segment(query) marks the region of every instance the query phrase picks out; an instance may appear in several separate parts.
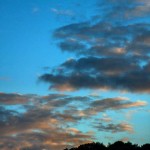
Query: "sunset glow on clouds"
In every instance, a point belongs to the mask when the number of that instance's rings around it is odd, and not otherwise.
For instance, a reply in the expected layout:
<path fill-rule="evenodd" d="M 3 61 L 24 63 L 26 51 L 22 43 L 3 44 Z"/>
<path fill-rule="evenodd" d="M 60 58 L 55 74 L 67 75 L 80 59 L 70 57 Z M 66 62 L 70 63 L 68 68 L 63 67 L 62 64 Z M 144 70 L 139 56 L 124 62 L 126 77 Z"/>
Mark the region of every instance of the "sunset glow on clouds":
<path fill-rule="evenodd" d="M 1 146 L 4 148 L 14 148 L 18 147 L 23 146 L 27 147 L 36 144 L 57 149 L 57 148 L 66 146 L 70 145 L 76 145 L 94 140 L 95 140 L 94 135 L 95 133 L 89 130 L 88 132 L 77 130 L 79 129 L 75 127 L 82 122 L 91 121 L 91 125 L 93 126 L 93 130 L 97 129 L 98 131 L 111 133 L 129 132 L 127 133 L 133 134 L 134 130 L 133 126 L 126 122 L 118 123 L 115 119 L 111 119 L 107 117 L 107 113 L 102 116 L 106 117 L 95 122 L 94 118 L 99 116 L 98 114 L 105 112 L 110 109 L 116 112 L 123 109 L 129 109 L 134 107 L 139 108 L 145 107 L 148 104 L 144 101 L 140 101 L 132 102 L 125 98 L 117 97 L 119 98 L 112 98 L 97 100 L 92 97 L 75 97 L 67 95 L 59 94 L 51 94 L 47 96 L 27 95 L 11 94 L 12 100 L 11 102 L 10 94 L 2 93 L 0 94 L 1 100 L 1 122 L 0 126 L 1 140 Z M 22 105 L 25 111 L 23 113 L 15 111 L 16 110 L 6 109 L 10 104 L 11 106 L 18 105 Z M 80 103 L 80 107 L 78 106 L 72 105 L 73 102 Z M 15 96 L 18 101 L 14 104 L 12 104 Z M 22 103 L 22 99 L 26 99 L 26 103 Z M 83 108 L 85 104 L 87 108 Z M 11 143 L 11 147 L 9 144 L 6 143 Z M 20 142 L 23 143 L 20 146 Z M 88 101 L 91 99 L 91 102 Z"/>
<path fill-rule="evenodd" d="M 88 1 L 82 0 L 78 1 L 55 1 L 51 0 L 44 2 L 39 0 L 23 1 L 16 0 L 13 2 L 8 0 L 0 2 L 0 16 L 2 24 L 0 26 L 0 39 L 1 43 L 0 58 L 0 65 L 1 69 L 0 76 L 0 149 L 5 150 L 43 149 L 50 150 L 62 150 L 63 148 L 75 146 L 89 142 L 98 141 L 107 144 L 118 140 L 129 141 L 139 144 L 150 143 L 150 132 L 149 128 L 150 122 L 149 118 L 150 114 L 149 102 L 150 98 L 150 21 L 149 17 L 150 11 L 150 2 L 147 0 L 100 0 Z"/>

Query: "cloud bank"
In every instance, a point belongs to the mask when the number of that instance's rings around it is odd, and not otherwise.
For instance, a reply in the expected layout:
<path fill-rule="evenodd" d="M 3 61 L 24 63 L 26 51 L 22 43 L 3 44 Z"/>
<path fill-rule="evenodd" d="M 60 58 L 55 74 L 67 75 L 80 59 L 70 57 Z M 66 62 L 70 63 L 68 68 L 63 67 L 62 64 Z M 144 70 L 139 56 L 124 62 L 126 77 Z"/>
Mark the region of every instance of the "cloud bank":
<path fill-rule="evenodd" d="M 140 0 L 128 1 L 122 0 L 118 2 L 117 0 L 109 1 L 103 1 L 98 4 L 98 13 L 104 14 L 102 16 L 96 15 L 92 19 L 85 22 L 73 23 L 59 28 L 54 31 L 53 36 L 57 40 L 59 49 L 66 52 L 71 53 L 79 57 L 80 58 L 74 58 L 67 60 L 61 64 L 49 73 L 42 74 L 39 79 L 46 82 L 50 84 L 50 89 L 62 91 L 71 91 L 83 89 L 102 89 L 127 91 L 129 92 L 150 93 L 150 76 L 149 78 L 150 70 L 150 26 L 149 19 L 147 19 L 147 13 L 148 15 L 150 6 L 149 1 L 145 0 L 141 2 Z"/>

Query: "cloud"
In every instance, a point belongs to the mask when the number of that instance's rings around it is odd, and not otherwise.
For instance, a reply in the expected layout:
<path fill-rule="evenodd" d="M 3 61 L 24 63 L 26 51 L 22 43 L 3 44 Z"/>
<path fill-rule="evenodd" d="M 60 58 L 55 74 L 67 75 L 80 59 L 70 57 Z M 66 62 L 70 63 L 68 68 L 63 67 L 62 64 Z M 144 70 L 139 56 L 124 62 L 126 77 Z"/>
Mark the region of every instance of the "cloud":
<path fill-rule="evenodd" d="M 4 144 L 1 144 L 1 148 L 6 149 L 35 149 L 40 150 L 45 148 L 46 149 L 60 150 L 60 149 L 73 146 L 78 145 L 81 143 L 83 144 L 86 140 L 86 142 L 91 142 L 91 141 L 87 139 L 90 139 L 92 135 L 89 133 L 84 133 L 80 132 L 73 134 L 70 133 L 69 130 L 65 132 L 60 130 L 61 129 L 55 130 L 57 129 L 53 130 L 41 133 L 36 132 L 30 133 L 25 133 L 14 136 L 8 138 L 8 137 L 1 138 L 1 142 Z"/>
<path fill-rule="evenodd" d="M 106 19 L 112 21 L 112 19 L 114 19 L 119 22 L 120 21 L 126 21 L 132 19 L 138 19 L 144 16 L 148 16 L 150 5 L 149 1 L 147 0 L 139 1 L 141 0 L 132 0 L 134 1 L 126 0 L 121 0 L 118 4 L 118 0 L 108 0 L 107 2 L 105 1 L 101 1 L 99 4 L 99 8 L 105 15 Z"/>
<path fill-rule="evenodd" d="M 8 93 L 9 94 L 5 93 L 0 93 L 0 104 L 7 105 L 22 104 L 28 102 L 28 101 L 30 97 L 29 95 L 22 95 L 15 93 L 10 93 L 12 94 Z"/>
<path fill-rule="evenodd" d="M 108 116 L 108 115 L 104 113 L 102 118 L 100 118 L 100 121 L 105 122 L 111 122 L 112 120 L 112 118 Z"/>
<path fill-rule="evenodd" d="M 54 34 L 54 38 L 59 39 L 59 45 L 61 50 L 73 53 L 80 55 L 91 55 L 98 56 L 96 55 L 103 56 L 127 56 L 129 55 L 134 56 L 138 55 L 135 53 L 138 53 L 144 56 L 150 52 L 148 50 L 149 46 L 147 43 L 143 42 L 142 38 L 138 38 L 141 37 L 145 37 L 149 38 L 149 23 L 145 23 L 123 24 L 116 24 L 110 23 L 103 21 L 101 21 L 93 23 L 92 19 L 91 22 L 84 22 L 73 24 L 67 25 L 59 28 L 55 30 Z M 137 38 L 138 40 L 139 41 L 135 42 Z M 140 47 L 137 49 L 135 48 Z"/>
<path fill-rule="evenodd" d="M 89 101 L 93 98 L 86 96 L 72 96 L 61 94 L 52 94 L 47 96 L 42 97 L 40 98 L 44 101 L 45 101 L 47 106 L 49 107 L 53 107 L 57 108 L 66 106 L 70 105 L 75 102 L 77 106 L 78 103 L 83 103 L 88 102 L 86 103 L 91 102 Z"/>
<path fill-rule="evenodd" d="M 84 122 L 88 121 L 91 122 L 90 126 L 93 127 L 92 120 L 96 117 L 99 112 L 103 112 L 109 110 L 115 110 L 126 109 L 134 107 L 142 107 L 147 104 L 143 101 L 130 102 L 128 98 L 124 97 L 109 98 L 105 99 L 97 100 L 98 97 L 88 96 L 74 96 L 63 94 L 58 93 L 41 96 L 33 94 L 28 94 L 23 95 L 14 93 L 1 93 L 0 96 L 1 101 L 3 104 L 0 108 L 0 131 L 1 135 L 0 140 L 0 145 L 1 149 L 21 149 L 25 148 L 32 149 L 42 149 L 42 148 L 59 150 L 66 147 L 77 146 L 83 143 L 88 142 L 95 140 L 94 131 L 90 132 L 83 132 L 76 127 L 83 121 Z M 132 128 L 130 124 L 125 123 L 121 123 L 115 124 L 111 118 L 107 115 L 103 114 L 102 118 L 95 122 L 94 130 L 97 129 L 103 131 L 111 132 L 115 133 L 120 132 L 132 132 Z M 20 104 L 25 111 L 18 110 L 7 108 L 9 106 L 14 106 Z M 100 121 L 101 122 L 98 126 L 96 123 Z"/>
<path fill-rule="evenodd" d="M 62 69 L 64 68 L 64 71 L 66 68 L 66 72 L 72 70 L 75 72 L 79 72 L 81 71 L 87 73 L 97 73 L 98 75 L 98 72 L 105 75 L 115 75 L 122 74 L 127 72 L 131 72 L 132 70 L 136 70 L 140 69 L 140 67 L 137 60 L 130 60 L 133 58 L 119 58 L 121 57 L 114 58 L 110 57 L 106 58 L 92 57 L 84 57 L 77 60 L 73 59 L 70 59 L 65 62 L 61 65 Z M 113 67 L 113 71 L 112 69 Z"/>
<path fill-rule="evenodd" d="M 86 109 L 86 111 L 87 113 L 93 115 L 91 114 L 96 114 L 100 112 L 103 112 L 109 110 L 116 110 L 127 109 L 132 108 L 143 107 L 147 105 L 147 102 L 145 101 L 139 101 L 133 102 L 129 101 L 129 99 L 125 97 L 118 97 L 114 98 L 108 98 L 100 100 L 96 100 L 91 103 L 89 107 L 89 108 Z M 104 120 L 110 119 L 112 118 L 108 118 L 106 115 L 105 118 L 105 119 L 103 117 L 103 121 Z"/>
<path fill-rule="evenodd" d="M 1 101 L 8 106 L 14 106 L 20 104 L 25 110 L 24 112 L 20 113 L 21 110 L 19 111 L 7 109 L 4 105 L 0 107 L 0 130 L 1 134 L 0 143 L 0 147 L 3 149 L 21 149 L 25 148 L 32 149 L 39 149 L 44 148 L 51 149 L 55 149 L 55 150 L 64 148 L 68 146 L 76 146 L 82 143 L 87 142 L 91 142 L 94 137 L 91 133 L 87 132 L 87 133 L 81 131 L 73 127 L 71 127 L 81 120 L 84 116 L 82 116 L 77 113 L 71 112 L 72 110 L 71 106 L 68 106 L 71 103 L 75 102 L 84 103 L 91 99 L 85 96 L 73 96 L 62 94 L 50 94 L 46 96 L 40 96 L 32 94 L 28 95 L 24 95 L 8 93 L 1 93 L 0 96 Z M 77 108 L 73 111 L 78 112 Z M 22 98 L 25 98 L 25 101 L 22 100 Z M 65 107 L 67 106 L 67 110 Z M 68 108 L 68 113 L 67 111 Z"/>
<path fill-rule="evenodd" d="M 70 40 L 70 38 L 68 41 L 68 38 L 65 42 L 61 42 L 59 45 L 59 48 L 60 46 L 61 50 L 66 51 L 66 50 L 70 52 L 76 52 L 76 50 L 81 51 L 81 53 L 83 49 L 86 49 L 86 46 L 83 44 L 74 40 Z"/>
<path fill-rule="evenodd" d="M 142 0 L 144 1 L 136 0 L 131 1 L 129 0 L 122 0 L 118 2 L 117 0 L 99 1 L 98 8 L 98 15 L 88 20 L 87 21 L 69 24 L 58 28 L 54 31 L 53 36 L 57 41 L 59 46 L 60 50 L 75 54 L 75 55 L 80 56 L 79 59 L 72 59 L 65 61 L 57 67 L 51 73 L 47 73 L 40 76 L 39 79 L 46 82 L 50 84 L 50 89 L 62 91 L 71 91 L 83 89 L 98 89 L 119 90 L 131 92 L 150 93 L 150 80 L 149 76 L 150 72 L 149 65 L 150 67 L 150 50 L 149 52 L 150 46 L 149 42 L 150 40 L 150 30 L 149 25 L 150 25 L 147 14 L 149 14 L 150 4 L 148 0 Z M 99 16 L 100 12 L 102 14 L 100 18 Z"/>
<path fill-rule="evenodd" d="M 97 125 L 93 127 L 97 128 L 97 130 L 102 131 L 115 133 L 122 132 L 126 132 L 133 133 L 133 128 L 130 124 L 126 123 L 112 124 L 114 123 L 112 123 L 105 125 L 101 123 L 100 123 Z"/>
<path fill-rule="evenodd" d="M 97 100 L 91 103 L 91 106 L 95 107 L 98 106 L 102 107 L 102 109 L 109 108 L 109 107 L 114 109 L 127 108 L 134 107 L 143 106 L 147 105 L 147 102 L 145 101 L 141 101 L 133 102 L 129 101 L 129 99 L 125 97 L 118 97 L 114 98 L 108 98 L 100 100 Z"/>
<path fill-rule="evenodd" d="M 48 83 L 50 83 L 50 89 L 53 89 L 63 91 L 70 91 L 82 89 L 105 89 L 129 91 L 134 92 L 138 92 L 140 93 L 145 92 L 149 93 L 150 91 L 150 80 L 149 76 L 150 70 L 148 69 L 149 67 L 149 63 L 142 67 L 135 61 L 131 59 L 111 58 L 94 58 L 88 57 L 90 58 L 82 58 L 78 60 L 77 61 L 73 59 L 65 62 L 61 65 L 60 65 L 64 71 L 63 73 L 56 72 L 50 73 L 48 73 L 41 75 L 39 79 Z"/>
<path fill-rule="evenodd" d="M 3 108 L 0 109 L 1 110 L 0 115 L 1 113 L 0 122 L 0 128 L 1 136 L 0 141 L 1 139 L 0 147 L 3 149 L 10 149 L 35 148 L 39 149 L 41 148 L 56 149 L 61 149 L 66 147 L 70 145 L 71 146 L 75 146 L 85 142 L 91 142 L 94 136 L 88 133 L 83 133 L 74 128 L 69 128 L 68 130 L 65 126 L 70 123 L 74 124 L 79 121 L 82 117 L 79 117 L 75 114 L 68 114 L 56 112 L 52 112 L 51 108 L 47 109 L 43 108 L 38 108 L 38 106 L 34 105 L 26 112 L 22 114 L 18 113 L 14 111 L 7 110 Z"/>
<path fill-rule="evenodd" d="M 74 12 L 70 10 L 64 10 L 55 8 L 51 8 L 51 12 L 56 13 L 54 14 L 61 15 L 70 16 L 74 16 Z"/>
<path fill-rule="evenodd" d="M 99 10 L 98 15 L 94 17 L 84 22 L 72 23 L 68 25 L 60 27 L 54 31 L 53 36 L 58 43 L 57 44 L 61 51 L 71 53 L 78 56 L 78 59 L 72 58 L 65 61 L 53 69 L 49 68 L 50 72 L 44 74 L 39 77 L 40 80 L 49 83 L 50 89 L 62 91 L 71 91 L 83 89 L 98 89 L 116 90 L 145 93 L 144 92 L 150 93 L 150 43 L 150 24 L 148 19 L 145 19 L 150 12 L 150 4 L 148 0 L 143 0 L 142 2 L 139 0 L 120 0 L 118 3 L 118 0 L 103 0 L 101 4 L 98 6 Z M 134 129 L 131 124 L 124 122 L 119 123 L 112 120 L 112 118 L 105 114 L 98 121 L 101 123 L 92 124 L 92 120 L 99 117 L 98 114 L 108 111 L 127 110 L 129 109 L 147 106 L 147 102 L 138 100 L 139 101 L 131 101 L 125 97 L 110 97 L 103 99 L 96 96 L 74 96 L 56 93 L 43 96 L 35 95 L 23 95 L 15 93 L 0 93 L 0 131 L 1 135 L 0 140 L 0 148 L 5 149 L 53 149 L 58 150 L 70 146 L 78 145 L 95 139 L 93 134 L 90 132 L 82 132 L 76 127 L 81 121 L 85 122 L 89 122 L 89 126 L 99 131 L 113 133 L 117 133 L 124 132 L 133 133 Z M 51 12 L 61 16 L 74 16 L 74 13 L 70 10 L 62 10 L 52 7 Z M 26 110 L 23 112 L 17 110 L 8 108 L 8 107 L 12 106 L 20 105 Z M 134 111 L 128 111 L 127 117 L 129 117 Z M 32 11 L 35 13 L 39 11 L 37 7 Z M 99 14 L 103 14 L 99 17 Z"/>
<path fill-rule="evenodd" d="M 5 93 L 1 93 L 0 95 L 0 99 L 2 103 L 3 104 L 7 104 L 7 106 L 13 105 L 14 106 L 17 104 L 19 104 L 26 110 L 22 113 L 20 113 L 21 109 L 19 112 L 15 110 L 7 110 L 3 105 L 0 110 L 1 110 L 0 115 L 1 113 L 0 122 L 0 129 L 1 135 L 5 135 L 14 134 L 18 133 L 25 132 L 35 129 L 42 129 L 51 128 L 55 123 L 55 125 L 59 122 L 63 122 L 63 124 L 71 122 L 76 122 L 80 120 L 82 118 L 72 114 L 66 114 L 62 112 L 55 112 L 61 108 L 65 108 L 65 106 L 73 101 L 77 100 L 78 101 L 82 101 L 86 99 L 86 97 L 73 97 L 75 98 L 68 96 L 68 98 L 69 99 L 64 99 L 68 95 L 58 94 L 52 94 L 47 96 L 29 95 L 9 94 Z M 50 124 L 54 124 L 53 125 L 50 126 Z M 59 121 L 57 121 L 58 118 Z"/>

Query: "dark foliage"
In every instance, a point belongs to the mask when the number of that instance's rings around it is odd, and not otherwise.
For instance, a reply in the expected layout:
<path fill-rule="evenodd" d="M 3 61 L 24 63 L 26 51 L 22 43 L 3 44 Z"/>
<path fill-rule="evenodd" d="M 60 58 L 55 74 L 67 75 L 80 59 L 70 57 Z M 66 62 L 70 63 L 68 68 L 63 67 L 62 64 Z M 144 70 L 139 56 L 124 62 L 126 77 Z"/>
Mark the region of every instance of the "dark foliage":
<path fill-rule="evenodd" d="M 89 143 L 81 145 L 78 147 L 73 148 L 69 149 L 67 148 L 63 150 L 150 150 L 150 144 L 145 144 L 141 146 L 137 145 L 138 144 L 133 144 L 130 142 L 125 143 L 121 141 L 118 141 L 112 144 L 108 144 L 110 145 L 106 146 L 102 143 L 96 142 L 98 143 Z"/>

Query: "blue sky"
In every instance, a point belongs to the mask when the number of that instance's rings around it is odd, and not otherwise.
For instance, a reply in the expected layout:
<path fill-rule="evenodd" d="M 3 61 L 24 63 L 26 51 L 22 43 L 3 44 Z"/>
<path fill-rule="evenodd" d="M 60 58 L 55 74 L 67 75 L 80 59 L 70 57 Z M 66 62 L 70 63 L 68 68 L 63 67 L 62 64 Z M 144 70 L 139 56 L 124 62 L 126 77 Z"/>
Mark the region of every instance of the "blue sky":
<path fill-rule="evenodd" d="M 41 146 L 47 149 L 61 149 L 64 147 L 76 146 L 85 142 L 96 141 L 104 142 L 105 144 L 119 140 L 142 144 L 150 142 L 149 120 L 150 114 L 149 102 L 150 96 L 150 33 L 149 23 L 150 5 L 148 0 L 121 1 L 117 0 L 98 1 L 72 0 L 65 1 L 59 0 L 13 0 L 0 0 L 0 69 L 0 113 L 2 117 L 0 119 L 0 125 L 2 134 L 1 138 L 3 149 L 10 148 L 8 142 L 13 141 L 11 145 L 14 149 L 25 147 Z M 44 137 L 44 141 L 39 140 L 41 136 Z M 18 138 L 21 144 L 18 144 Z M 28 140 L 30 136 L 32 140 Z"/>
<path fill-rule="evenodd" d="M 60 51 L 56 45 L 54 39 L 51 38 L 53 30 L 57 28 L 70 23 L 74 20 L 77 22 L 83 19 L 83 18 L 88 19 L 89 15 L 85 13 L 90 6 L 92 2 L 84 6 L 85 12 L 81 12 L 82 10 L 82 6 L 80 6 L 81 11 L 76 10 L 75 6 L 78 6 L 78 2 L 72 1 L 65 3 L 61 1 L 47 1 L 43 2 L 39 0 L 33 1 L 18 1 L 20 0 L 14 2 L 10 1 L 1 1 L 1 26 L 0 24 L 1 32 L 0 30 L 1 36 L 1 66 L 3 70 L 1 72 L 1 78 L 5 78 L 11 80 L 8 82 L 1 80 L 1 85 L 2 91 L 4 90 L 8 92 L 14 92 L 32 93 L 36 92 L 35 89 L 39 92 L 42 90 L 45 94 L 45 90 L 40 89 L 40 87 L 37 87 L 35 83 L 37 79 L 36 77 L 42 71 L 44 67 L 52 67 L 59 64 L 72 55 L 60 52 Z M 85 3 L 85 1 L 80 1 L 81 5 Z M 83 15 L 79 17 L 79 12 Z M 40 90 L 36 89 L 39 88 Z"/>

